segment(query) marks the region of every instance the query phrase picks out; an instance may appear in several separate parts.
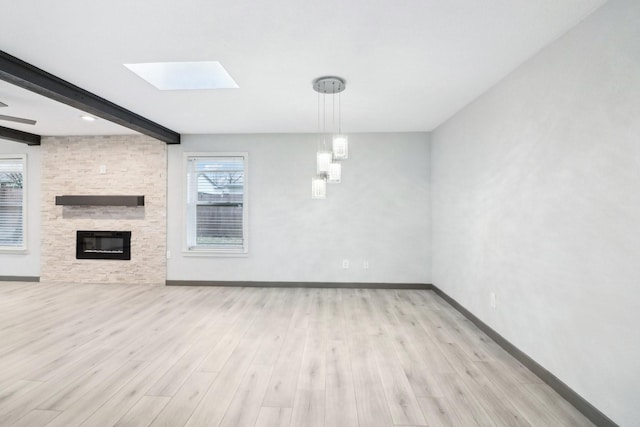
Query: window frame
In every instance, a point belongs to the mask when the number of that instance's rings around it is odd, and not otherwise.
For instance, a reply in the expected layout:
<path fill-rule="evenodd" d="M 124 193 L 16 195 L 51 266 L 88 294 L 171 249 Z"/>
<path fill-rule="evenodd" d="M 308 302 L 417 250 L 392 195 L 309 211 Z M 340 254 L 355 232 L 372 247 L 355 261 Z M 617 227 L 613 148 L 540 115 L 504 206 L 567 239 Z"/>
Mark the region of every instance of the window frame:
<path fill-rule="evenodd" d="M 185 152 L 183 155 L 183 225 L 182 223 L 183 236 L 182 240 L 183 244 L 182 253 L 187 256 L 204 256 L 239 257 L 248 256 L 249 249 L 249 152 L 217 152 Z M 189 190 L 190 178 L 189 160 L 195 158 L 200 158 L 204 159 L 213 158 L 223 158 L 227 157 L 243 157 L 243 204 L 242 208 L 243 240 L 242 248 L 236 249 L 204 245 L 190 247 L 189 242 L 191 239 L 190 233 L 194 230 L 192 221 L 196 221 L 196 217 L 190 218 Z"/>
<path fill-rule="evenodd" d="M 19 160 L 22 164 L 22 245 L 18 246 L 4 246 L 0 245 L 0 253 L 26 253 L 28 248 L 27 244 L 28 240 L 28 225 L 27 221 L 28 205 L 28 181 L 27 158 L 27 154 L 0 154 L 0 159 L 5 160 Z"/>

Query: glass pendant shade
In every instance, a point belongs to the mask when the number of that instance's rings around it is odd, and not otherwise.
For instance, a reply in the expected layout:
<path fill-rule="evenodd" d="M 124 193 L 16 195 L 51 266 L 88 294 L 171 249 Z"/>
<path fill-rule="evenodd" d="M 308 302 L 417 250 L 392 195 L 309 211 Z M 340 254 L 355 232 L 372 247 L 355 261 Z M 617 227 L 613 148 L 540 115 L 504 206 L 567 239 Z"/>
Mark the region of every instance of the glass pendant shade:
<path fill-rule="evenodd" d="M 329 166 L 332 160 L 332 153 L 328 151 L 318 151 L 317 154 L 317 173 L 322 175 L 323 174 L 328 174 L 329 170 Z"/>
<path fill-rule="evenodd" d="M 317 177 L 312 179 L 312 199 L 326 199 L 326 180 L 321 177 Z"/>
<path fill-rule="evenodd" d="M 340 183 L 341 181 L 341 164 L 339 163 L 330 163 L 327 178 L 327 182 L 332 183 Z"/>
<path fill-rule="evenodd" d="M 348 136 L 341 134 L 333 136 L 332 145 L 333 155 L 334 159 L 339 160 L 348 159 Z"/>

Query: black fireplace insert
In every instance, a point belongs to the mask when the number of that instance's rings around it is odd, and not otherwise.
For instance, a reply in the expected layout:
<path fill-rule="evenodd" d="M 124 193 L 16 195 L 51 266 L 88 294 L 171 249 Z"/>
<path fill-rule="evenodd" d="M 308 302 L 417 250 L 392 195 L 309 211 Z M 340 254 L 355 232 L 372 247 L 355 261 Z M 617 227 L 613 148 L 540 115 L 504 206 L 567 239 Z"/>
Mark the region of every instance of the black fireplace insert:
<path fill-rule="evenodd" d="M 131 231 L 77 231 L 76 259 L 102 259 L 131 260 L 131 255 L 130 245 L 131 239 Z"/>

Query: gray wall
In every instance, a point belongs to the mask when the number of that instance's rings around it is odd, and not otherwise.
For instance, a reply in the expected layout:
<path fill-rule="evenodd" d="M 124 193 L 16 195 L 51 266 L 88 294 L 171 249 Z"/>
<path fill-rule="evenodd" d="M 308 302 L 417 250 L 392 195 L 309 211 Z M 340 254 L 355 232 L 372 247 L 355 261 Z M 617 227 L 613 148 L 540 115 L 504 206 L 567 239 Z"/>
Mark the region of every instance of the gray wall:
<path fill-rule="evenodd" d="M 40 207 L 40 184 L 41 158 L 39 147 L 31 147 L 25 144 L 0 139 L 0 154 L 27 154 L 27 160 L 27 253 L 14 253 L 0 252 L 0 276 L 39 276 L 40 272 L 40 226 L 41 222 Z"/>
<path fill-rule="evenodd" d="M 622 426 L 638 425 L 640 411 L 640 231 L 640 2 L 633 0 L 612 0 L 560 39 L 539 53 L 483 96 L 436 130 L 432 136 L 433 236 L 433 282 Z M 497 294 L 497 308 L 490 307 L 490 291 Z"/>
<path fill-rule="evenodd" d="M 168 192 L 168 248 L 172 257 L 168 260 L 167 280 L 329 282 L 430 283 L 429 136 L 424 133 L 403 134 L 350 134 L 349 160 L 344 161 L 342 183 L 328 185 L 327 200 L 311 200 L 311 179 L 315 172 L 316 136 L 311 134 L 260 135 L 186 135 L 181 145 L 169 147 Z M 249 255 L 245 257 L 201 257 L 185 256 L 183 252 L 183 193 L 184 187 L 183 152 L 245 151 L 249 153 Z M 342 269 L 342 259 L 350 259 L 350 269 Z M 369 262 L 369 269 L 363 269 L 364 260 Z"/>

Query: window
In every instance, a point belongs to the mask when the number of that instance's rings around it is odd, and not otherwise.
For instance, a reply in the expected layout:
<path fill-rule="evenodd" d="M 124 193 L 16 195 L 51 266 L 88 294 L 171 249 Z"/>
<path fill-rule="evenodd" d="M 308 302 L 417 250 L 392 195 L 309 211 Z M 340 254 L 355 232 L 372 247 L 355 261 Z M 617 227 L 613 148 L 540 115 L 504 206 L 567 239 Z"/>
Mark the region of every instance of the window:
<path fill-rule="evenodd" d="M 247 223 L 247 153 L 217 153 L 204 155 L 186 155 L 187 179 L 187 212 L 186 216 L 187 238 L 187 250 L 191 252 L 228 253 L 246 253 L 248 248 Z"/>
<path fill-rule="evenodd" d="M 26 219 L 25 196 L 26 156 L 6 156 L 0 155 L 0 250 L 22 250 L 26 249 L 25 241 Z"/>

